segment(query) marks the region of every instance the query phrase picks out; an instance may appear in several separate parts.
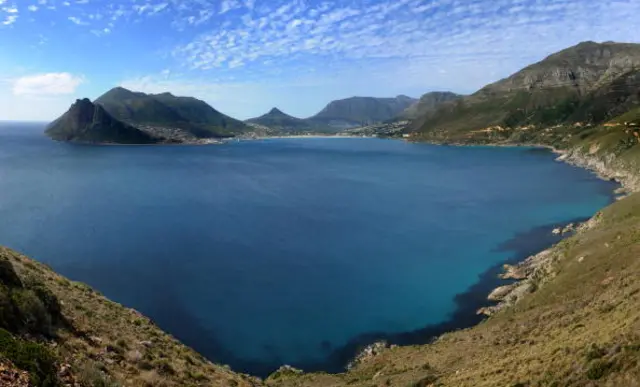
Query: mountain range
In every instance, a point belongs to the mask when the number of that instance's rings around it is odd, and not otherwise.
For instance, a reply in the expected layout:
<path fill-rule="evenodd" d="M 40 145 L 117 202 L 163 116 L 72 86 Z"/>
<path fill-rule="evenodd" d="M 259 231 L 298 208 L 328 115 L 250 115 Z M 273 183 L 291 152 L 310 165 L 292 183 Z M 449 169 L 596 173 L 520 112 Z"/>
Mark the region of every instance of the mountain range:
<path fill-rule="evenodd" d="M 86 116 L 77 114 L 78 104 L 74 104 L 67 113 L 52 123 L 46 133 L 56 140 L 125 143 L 145 143 L 154 142 L 195 143 L 210 139 L 257 134 L 262 135 L 308 133 L 334 133 L 343 129 L 370 123 L 377 123 L 393 119 L 418 101 L 410 97 L 400 96 L 393 98 L 353 97 L 331 102 L 319 113 L 309 118 L 303 119 L 288 115 L 276 108 L 261 116 L 243 122 L 221 113 L 203 101 L 192 97 L 175 96 L 170 93 L 153 94 L 131 91 L 121 87 L 115 87 L 96 99 L 93 104 L 101 109 L 90 124 L 81 118 Z M 107 127 L 119 128 L 112 138 L 108 136 Z M 149 139 L 144 140 L 133 129 L 145 133 Z M 82 107 L 89 109 L 84 101 Z M 128 138 L 126 132 L 133 134 Z"/>
<path fill-rule="evenodd" d="M 558 125 L 595 124 L 604 122 L 627 111 L 640 102 L 640 44 L 584 42 L 554 54 L 506 78 L 486 86 L 469 96 L 451 101 L 421 115 L 415 120 L 410 130 L 426 138 L 446 138 L 456 141 L 463 141 L 480 133 L 492 133 L 502 139 L 514 134 L 527 135 L 541 129 Z"/>
<path fill-rule="evenodd" d="M 108 140 L 115 142 L 143 141 L 132 128 L 147 133 L 149 138 L 144 141 L 194 142 L 200 139 L 248 135 L 252 133 L 284 134 L 318 132 L 333 133 L 360 126 L 408 120 L 412 123 L 401 131 L 432 141 L 462 141 L 470 137 L 486 136 L 496 140 L 518 136 L 534 141 L 539 135 L 537 129 L 556 125 L 601 123 L 625 112 L 640 101 L 640 44 L 606 42 L 602 43 L 584 42 L 554 54 L 506 78 L 486 86 L 471 95 L 463 96 L 448 92 L 433 92 L 423 95 L 419 100 L 401 95 L 393 98 L 353 97 L 330 102 L 319 113 L 304 119 L 291 116 L 276 108 L 261 116 L 243 122 L 222 114 L 203 101 L 190 97 L 178 97 L 169 93 L 147 94 L 116 87 L 95 100 L 95 104 L 103 108 L 108 115 L 98 112 L 96 118 L 105 122 L 91 121 L 91 131 L 87 131 L 87 122 L 70 122 L 84 115 L 69 114 L 53 123 L 48 133 L 58 139 L 69 138 L 76 140 L 94 141 L 98 138 L 107 139 L 105 128 L 111 127 L 118 128 L 120 134 Z M 129 139 L 125 139 L 127 133 L 136 133 Z"/>

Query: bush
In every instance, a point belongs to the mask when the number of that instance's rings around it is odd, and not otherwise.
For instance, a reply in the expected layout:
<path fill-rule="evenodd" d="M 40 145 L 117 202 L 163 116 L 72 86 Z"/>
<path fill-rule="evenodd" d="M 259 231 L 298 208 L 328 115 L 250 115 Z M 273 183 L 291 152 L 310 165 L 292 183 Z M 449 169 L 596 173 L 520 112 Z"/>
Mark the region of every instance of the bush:
<path fill-rule="evenodd" d="M 33 290 L 27 289 L 19 289 L 11 293 L 11 296 L 13 303 L 18 310 L 24 326 L 28 332 L 50 335 L 52 326 L 52 319 L 50 314 L 42 300 L 37 295 Z"/>
<path fill-rule="evenodd" d="M 19 323 L 19 319 L 17 315 L 11 299 L 11 295 L 9 289 L 0 282 L 0 327 L 9 330 L 15 330 Z"/>
<path fill-rule="evenodd" d="M 599 360 L 595 362 L 591 365 L 587 371 L 587 378 L 591 380 L 598 380 L 607 374 L 612 367 L 613 363 L 606 361 Z"/>
<path fill-rule="evenodd" d="M 120 385 L 118 382 L 114 381 L 111 377 L 100 370 L 100 365 L 93 364 L 86 364 L 82 369 L 79 374 L 79 381 L 82 386 L 89 387 L 119 387 Z"/>
<path fill-rule="evenodd" d="M 37 387 L 54 387 L 59 386 L 57 375 L 57 370 L 55 366 L 56 359 L 46 347 L 40 344 L 21 340 L 15 338 L 6 330 L 0 328 L 0 354 L 1 354 L 15 364 L 15 366 L 29 373 L 31 383 Z"/>

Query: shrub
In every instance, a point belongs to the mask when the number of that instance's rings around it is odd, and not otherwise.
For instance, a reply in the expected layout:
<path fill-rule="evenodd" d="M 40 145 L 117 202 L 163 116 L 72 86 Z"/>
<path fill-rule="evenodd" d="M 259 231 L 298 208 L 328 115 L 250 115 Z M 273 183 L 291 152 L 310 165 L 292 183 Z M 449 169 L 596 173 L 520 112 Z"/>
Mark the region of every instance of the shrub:
<path fill-rule="evenodd" d="M 34 291 L 29 289 L 21 289 L 11 292 L 11 298 L 13 303 L 18 310 L 24 326 L 28 332 L 39 333 L 47 335 L 51 335 L 51 330 L 52 320 L 51 316 L 42 300 L 38 297 Z"/>
<path fill-rule="evenodd" d="M 606 353 L 605 349 L 599 348 L 596 344 L 592 344 L 590 348 L 588 350 L 586 354 L 586 358 L 588 362 L 589 361 L 602 358 Z"/>
<path fill-rule="evenodd" d="M 599 360 L 595 362 L 591 365 L 587 371 L 587 378 L 591 380 L 598 380 L 605 376 L 613 366 L 613 362 Z"/>
<path fill-rule="evenodd" d="M 108 375 L 101 371 L 99 367 L 93 364 L 86 364 L 82 369 L 78 375 L 79 381 L 82 386 L 89 387 L 120 387 L 120 384 L 114 380 Z"/>
<path fill-rule="evenodd" d="M 9 289 L 0 282 L 0 328 L 8 329 L 9 330 L 13 330 L 17 327 L 19 323 L 19 319 L 17 315 L 11 299 L 11 295 Z"/>
<path fill-rule="evenodd" d="M 19 368 L 28 372 L 30 376 L 30 380 L 33 385 L 37 387 L 55 387 L 59 385 L 57 377 L 57 370 L 55 366 L 56 359 L 46 347 L 40 344 L 21 340 L 15 338 L 6 330 L 0 328 L 0 353 L 11 361 Z"/>

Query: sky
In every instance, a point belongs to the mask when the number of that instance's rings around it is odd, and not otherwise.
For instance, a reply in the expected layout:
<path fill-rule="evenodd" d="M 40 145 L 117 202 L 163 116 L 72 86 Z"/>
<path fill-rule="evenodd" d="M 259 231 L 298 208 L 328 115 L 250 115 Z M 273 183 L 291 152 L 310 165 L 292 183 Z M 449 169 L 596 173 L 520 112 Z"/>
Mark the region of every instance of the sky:
<path fill-rule="evenodd" d="M 356 96 L 392 97 L 401 94 L 417 97 L 429 91 L 443 90 L 470 93 L 552 53 L 586 40 L 601 41 L 640 42 L 640 30 L 637 20 L 640 10 L 640 0 L 215 0 L 0 0 L 0 120 L 51 120 L 62 114 L 78 98 L 96 98 L 116 85 L 138 91 L 193 96 L 204 100 L 221 112 L 242 119 L 260 115 L 275 106 L 292 115 L 306 117 L 315 114 L 331 100 Z"/>

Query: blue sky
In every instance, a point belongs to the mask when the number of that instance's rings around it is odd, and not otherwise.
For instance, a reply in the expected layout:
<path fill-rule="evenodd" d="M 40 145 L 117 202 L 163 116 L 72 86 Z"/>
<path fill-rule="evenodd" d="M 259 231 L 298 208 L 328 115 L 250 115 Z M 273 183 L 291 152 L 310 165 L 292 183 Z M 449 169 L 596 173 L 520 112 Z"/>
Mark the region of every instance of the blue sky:
<path fill-rule="evenodd" d="M 118 85 L 145 92 L 170 91 L 178 95 L 190 95 L 203 99 L 222 112 L 242 119 L 262 114 L 275 106 L 291 114 L 304 117 L 315 113 L 331 100 L 355 95 L 378 96 L 410 95 L 416 97 L 431 90 L 449 90 L 461 93 L 470 93 L 556 51 L 585 40 L 640 42 L 640 29 L 637 22 L 640 6 L 637 0 L 190 0 L 0 0 L 0 120 L 50 120 L 63 113 L 77 97 L 95 98 L 110 88 Z"/>

